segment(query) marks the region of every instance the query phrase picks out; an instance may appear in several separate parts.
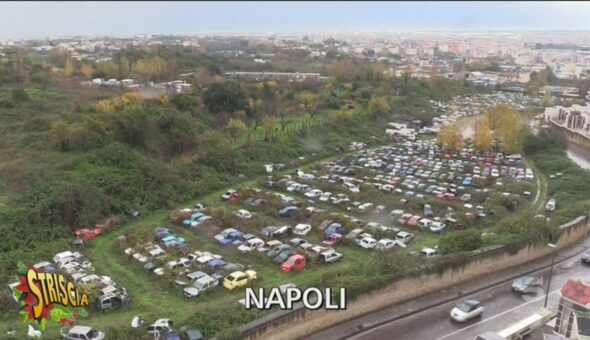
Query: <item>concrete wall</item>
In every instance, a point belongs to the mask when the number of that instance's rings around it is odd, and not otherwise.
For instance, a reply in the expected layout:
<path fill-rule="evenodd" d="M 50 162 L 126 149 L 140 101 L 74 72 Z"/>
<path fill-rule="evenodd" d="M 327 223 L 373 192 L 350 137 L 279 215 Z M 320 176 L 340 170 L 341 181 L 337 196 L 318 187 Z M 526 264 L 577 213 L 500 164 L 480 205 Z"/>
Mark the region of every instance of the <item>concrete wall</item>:
<path fill-rule="evenodd" d="M 291 311 L 279 311 L 241 327 L 240 330 L 244 339 L 294 339 L 301 338 L 326 328 L 357 317 L 434 292 L 451 287 L 463 282 L 475 279 L 496 271 L 523 264 L 551 253 L 552 249 L 544 245 L 536 245 L 532 244 L 511 255 L 506 248 L 501 246 L 473 255 L 468 263 L 463 268 L 450 268 L 440 274 L 423 275 L 415 277 L 401 279 L 384 288 L 362 296 L 353 301 L 349 301 L 345 311 L 330 311 L 324 310 L 310 311 L 300 306 Z M 582 216 L 565 225 L 561 226 L 562 234 L 556 245 L 560 249 L 566 248 L 586 236 L 590 229 L 588 222 L 588 216 Z"/>

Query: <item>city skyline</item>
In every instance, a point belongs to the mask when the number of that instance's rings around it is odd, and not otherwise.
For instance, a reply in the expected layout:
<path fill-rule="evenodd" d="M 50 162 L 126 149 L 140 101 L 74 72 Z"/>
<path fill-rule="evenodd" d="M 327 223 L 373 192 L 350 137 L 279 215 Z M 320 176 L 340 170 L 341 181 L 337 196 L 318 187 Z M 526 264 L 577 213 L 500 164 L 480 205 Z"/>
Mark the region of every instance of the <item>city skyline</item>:
<path fill-rule="evenodd" d="M 105 3 L 91 2 L 78 3 L 68 2 L 32 2 L 24 3 L 8 2 L 0 5 L 0 38 L 20 39 L 29 38 L 62 37 L 81 35 L 100 36 L 128 36 L 142 34 L 236 33 L 241 32 L 253 33 L 314 32 L 322 31 L 327 33 L 346 32 L 397 31 L 572 31 L 590 29 L 590 24 L 586 19 L 590 14 L 590 3 L 566 2 L 533 3 L 529 2 L 328 2 L 168 2 L 110 2 Z"/>

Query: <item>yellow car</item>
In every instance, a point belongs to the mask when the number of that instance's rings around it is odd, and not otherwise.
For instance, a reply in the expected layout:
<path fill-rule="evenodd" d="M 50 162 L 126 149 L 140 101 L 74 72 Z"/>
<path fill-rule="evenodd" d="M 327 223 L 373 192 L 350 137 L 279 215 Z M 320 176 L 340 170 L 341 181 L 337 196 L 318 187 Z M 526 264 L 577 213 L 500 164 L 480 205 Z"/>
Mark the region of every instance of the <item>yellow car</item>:
<path fill-rule="evenodd" d="M 252 270 L 246 270 L 245 272 L 239 271 L 234 272 L 229 275 L 224 279 L 223 284 L 224 287 L 230 290 L 237 288 L 242 287 L 246 285 L 257 278 L 257 273 Z"/>

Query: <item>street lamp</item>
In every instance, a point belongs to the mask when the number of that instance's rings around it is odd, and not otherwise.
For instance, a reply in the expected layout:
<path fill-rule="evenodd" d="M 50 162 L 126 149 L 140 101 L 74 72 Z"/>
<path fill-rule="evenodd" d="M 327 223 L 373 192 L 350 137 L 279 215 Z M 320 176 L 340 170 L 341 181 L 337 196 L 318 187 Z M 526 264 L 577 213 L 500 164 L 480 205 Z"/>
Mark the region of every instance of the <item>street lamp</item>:
<path fill-rule="evenodd" d="M 546 245 L 552 248 L 553 248 L 550 271 L 548 281 L 546 290 L 546 294 L 544 304 L 544 308 L 548 307 L 547 306 L 548 298 L 550 290 L 550 287 L 553 270 L 555 255 L 555 253 L 556 245 L 550 243 Z"/>

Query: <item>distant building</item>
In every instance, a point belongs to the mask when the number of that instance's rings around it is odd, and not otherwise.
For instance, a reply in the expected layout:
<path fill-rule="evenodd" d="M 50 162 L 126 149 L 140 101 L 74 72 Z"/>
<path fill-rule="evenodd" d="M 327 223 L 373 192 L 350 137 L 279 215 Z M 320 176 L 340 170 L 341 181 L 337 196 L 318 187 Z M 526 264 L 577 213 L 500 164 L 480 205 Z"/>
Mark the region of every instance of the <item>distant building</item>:
<path fill-rule="evenodd" d="M 545 122 L 549 122 L 551 121 L 556 124 L 571 130 L 577 130 L 582 133 L 589 134 L 590 130 L 590 105 L 585 106 L 577 105 L 573 105 L 570 107 L 556 106 L 554 107 L 546 108 L 544 114 Z"/>
<path fill-rule="evenodd" d="M 320 81 L 320 73 L 298 73 L 276 72 L 243 72 L 235 71 L 225 73 L 226 77 L 248 81 L 266 81 L 270 80 L 279 81 L 295 82 L 310 81 Z"/>
<path fill-rule="evenodd" d="M 565 336 L 569 339 L 576 340 L 590 340 L 590 284 L 584 282 L 580 280 L 574 280 L 570 279 L 560 290 L 561 297 L 559 302 L 554 330 L 557 333 Z"/>

